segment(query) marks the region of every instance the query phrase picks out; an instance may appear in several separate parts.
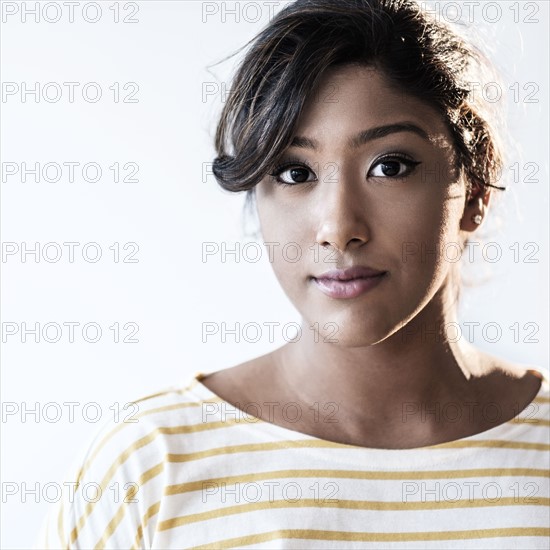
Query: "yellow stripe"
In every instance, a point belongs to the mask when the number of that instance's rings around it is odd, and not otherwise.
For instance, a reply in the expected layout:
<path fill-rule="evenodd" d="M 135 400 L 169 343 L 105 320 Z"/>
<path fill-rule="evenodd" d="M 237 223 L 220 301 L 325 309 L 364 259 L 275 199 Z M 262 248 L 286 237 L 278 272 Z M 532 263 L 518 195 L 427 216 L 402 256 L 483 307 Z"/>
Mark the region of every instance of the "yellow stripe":
<path fill-rule="evenodd" d="M 121 505 L 115 515 L 108 524 L 100 540 L 96 543 L 95 550 L 103 550 L 105 545 L 116 529 L 124 516 L 130 500 L 137 496 L 138 491 L 150 480 L 159 475 L 164 471 L 164 463 L 160 463 L 142 474 L 137 482 L 138 488 L 137 492 L 134 485 L 130 486 L 126 492 L 126 495 Z"/>
<path fill-rule="evenodd" d="M 527 424 L 537 426 L 550 426 L 550 420 L 538 418 L 539 417 L 514 417 L 506 422 L 506 424 Z"/>
<path fill-rule="evenodd" d="M 542 397 L 538 396 L 540 397 L 535 397 L 532 402 L 533 403 L 537 403 L 546 404 L 550 403 L 550 397 Z"/>
<path fill-rule="evenodd" d="M 246 444 L 232 445 L 183 454 L 167 454 L 169 462 L 185 462 L 223 454 L 230 454 L 248 452 L 256 452 L 276 450 L 284 450 L 292 448 L 341 448 L 341 444 L 335 443 L 328 441 L 315 439 L 311 440 L 287 440 L 255 444 Z"/>
<path fill-rule="evenodd" d="M 366 542 L 399 542 L 453 540 L 467 540 L 479 538 L 516 537 L 534 536 L 545 537 L 550 536 L 550 529 L 544 528 L 528 527 L 530 528 L 506 528 L 454 531 L 425 532 L 379 533 L 318 530 L 287 529 L 257 534 L 249 536 L 223 540 L 208 544 L 193 547 L 188 550 L 213 550 L 245 546 L 281 539 L 293 539 Z"/>
<path fill-rule="evenodd" d="M 117 512 L 108 524 L 104 534 L 95 546 L 93 550 L 102 550 L 105 546 L 108 539 L 116 529 L 125 514 L 126 506 L 120 506 Z"/>
<path fill-rule="evenodd" d="M 160 463 L 146 471 L 145 473 L 140 476 L 138 483 L 140 487 L 164 471 L 164 463 Z"/>
<path fill-rule="evenodd" d="M 67 547 L 67 543 L 65 538 L 64 527 L 64 519 L 63 515 L 64 511 L 64 503 L 62 500 L 61 503 L 58 514 L 58 532 L 60 543 L 63 548 Z"/>
<path fill-rule="evenodd" d="M 529 505 L 550 506 L 550 498 L 538 498 L 536 503 L 518 502 L 515 497 L 506 497 L 491 501 L 485 499 L 448 501 L 437 502 L 433 501 L 417 502 L 360 501 L 354 500 L 339 500 L 323 502 L 318 499 L 300 499 L 295 502 L 284 500 L 275 500 L 229 506 L 208 511 L 174 518 L 160 522 L 156 527 L 157 531 L 168 530 L 191 523 L 215 519 L 226 516 L 278 508 L 302 508 L 306 507 L 323 508 L 336 508 L 360 510 L 393 511 L 437 510 L 446 509 Z"/>
<path fill-rule="evenodd" d="M 514 418 L 506 423 L 513 424 L 528 424 L 535 427 L 539 426 L 546 427 L 550 426 L 550 420 L 547 420 L 535 418 Z"/>
<path fill-rule="evenodd" d="M 268 443 L 251 443 L 239 445 L 229 445 L 192 453 L 178 454 L 172 453 L 168 454 L 168 462 L 186 462 L 218 455 L 240 453 L 305 448 L 309 449 L 314 448 L 339 449 L 345 448 L 350 446 L 340 443 L 336 443 L 319 439 L 304 439 L 300 440 L 275 441 Z M 476 441 L 466 442 L 462 445 L 454 445 L 457 447 L 461 446 L 468 447 L 498 447 L 521 448 L 532 449 L 532 446 L 544 446 L 543 444 L 537 443 L 525 443 L 510 441 Z M 448 443 L 443 443 L 437 447 L 448 445 L 451 449 L 453 446 L 453 442 Z M 426 447 L 421 450 L 429 450 L 433 447 Z"/>
<path fill-rule="evenodd" d="M 139 544 L 141 540 L 143 535 L 143 531 L 147 526 L 151 518 L 159 512 L 161 503 L 160 501 L 149 507 L 146 513 L 143 517 L 141 524 L 138 529 L 136 535 L 134 544 L 130 550 L 135 550 L 139 549 L 140 545 Z"/>
<path fill-rule="evenodd" d="M 243 483 L 269 479 L 294 478 L 339 478 L 348 479 L 381 480 L 438 479 L 449 479 L 475 477 L 516 476 L 532 475 L 534 477 L 549 477 L 550 473 L 546 470 L 524 469 L 511 469 L 505 473 L 501 470 L 496 469 L 459 471 L 459 470 L 442 471 L 394 472 L 361 471 L 357 470 L 312 470 L 283 470 L 263 472 L 213 478 L 167 486 L 164 491 L 164 495 L 171 495 L 203 489 L 205 483 L 232 484 L 239 482 Z"/>
<path fill-rule="evenodd" d="M 398 471 L 394 472 L 350 470 L 321 470 L 311 469 L 309 470 L 280 470 L 245 474 L 206 479 L 168 486 L 164 489 L 164 495 L 168 496 L 192 491 L 203 490 L 206 483 L 221 484 L 233 484 L 239 482 L 245 483 L 270 479 L 293 478 L 335 478 L 373 480 L 445 479 L 476 477 L 494 477 L 517 476 L 550 477 L 550 471 L 543 469 L 484 469 L 462 470 L 403 472 Z"/>
<path fill-rule="evenodd" d="M 502 448 L 518 449 L 542 451 L 546 451 L 550 450 L 550 445 L 541 443 L 534 443 L 518 441 L 498 440 L 479 440 L 465 441 L 459 440 L 461 441 L 454 441 L 430 447 L 430 449 L 439 448 L 464 448 L 479 447 Z"/>

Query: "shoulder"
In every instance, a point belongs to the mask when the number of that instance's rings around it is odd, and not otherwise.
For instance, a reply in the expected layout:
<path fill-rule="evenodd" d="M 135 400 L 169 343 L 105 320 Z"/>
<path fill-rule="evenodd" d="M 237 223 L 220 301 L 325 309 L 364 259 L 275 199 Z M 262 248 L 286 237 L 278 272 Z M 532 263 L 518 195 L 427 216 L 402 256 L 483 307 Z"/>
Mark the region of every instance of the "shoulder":
<path fill-rule="evenodd" d="M 502 401 L 510 406 L 514 412 L 514 416 L 507 423 L 515 428 L 514 434 L 529 445 L 536 444 L 532 449 L 548 452 L 548 432 L 550 428 L 550 373 L 547 369 L 537 365 L 499 362 L 495 370 L 495 381 L 495 391 Z"/>
<path fill-rule="evenodd" d="M 90 466 L 94 463 L 116 459 L 116 463 L 122 465 L 128 460 L 141 460 L 146 463 L 151 459 L 154 449 L 162 447 L 161 442 L 164 435 L 177 432 L 176 428 L 192 425 L 201 419 L 201 399 L 192 391 L 197 382 L 193 377 L 183 387 L 173 386 L 136 399 L 123 405 L 110 420 L 102 425 L 88 446 L 85 456 L 85 463 Z M 139 451 L 149 449 L 146 455 Z"/>
<path fill-rule="evenodd" d="M 202 414 L 200 398 L 192 392 L 197 381 L 194 377 L 181 387 L 174 386 L 140 398 L 126 404 L 109 421 L 102 424 L 80 453 L 64 483 L 67 490 L 62 500 L 52 509 L 43 526 L 40 542 L 41 548 L 74 548 L 103 546 L 108 539 L 110 547 L 131 548 L 139 530 L 145 543 L 151 533 L 143 530 L 143 519 L 160 498 L 167 480 L 166 473 L 166 458 L 170 450 L 170 438 L 174 435 L 191 433 L 200 422 Z"/>
<path fill-rule="evenodd" d="M 520 410 L 532 402 L 535 397 L 543 397 L 548 395 L 549 379 L 550 378 L 548 369 L 537 365 L 509 361 L 501 357 L 486 353 L 476 348 L 470 347 L 472 351 L 466 356 L 472 373 L 481 383 L 484 393 L 494 401 L 514 403 L 514 407 Z"/>
<path fill-rule="evenodd" d="M 536 395 L 530 404 L 530 407 L 535 410 L 537 415 L 546 426 L 550 426 L 550 372 L 547 370 L 533 365 L 529 371 L 540 379 L 540 388 Z"/>

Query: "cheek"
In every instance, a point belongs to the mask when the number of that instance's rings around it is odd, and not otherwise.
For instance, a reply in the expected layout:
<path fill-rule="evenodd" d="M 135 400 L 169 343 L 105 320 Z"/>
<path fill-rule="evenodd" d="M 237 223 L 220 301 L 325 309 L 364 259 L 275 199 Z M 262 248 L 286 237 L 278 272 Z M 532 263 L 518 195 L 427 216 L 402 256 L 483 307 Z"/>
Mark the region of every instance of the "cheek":
<path fill-rule="evenodd" d="M 414 198 L 392 220 L 388 227 L 386 242 L 388 248 L 400 255 L 396 258 L 397 268 L 407 282 L 416 281 L 427 288 L 439 282 L 455 264 L 460 254 L 460 221 L 463 209 L 460 194 L 452 192 L 433 196 L 424 196 L 421 200 Z"/>
<path fill-rule="evenodd" d="M 294 287 L 298 287 L 301 282 L 298 275 L 304 271 L 304 267 L 307 263 L 310 244 L 303 242 L 305 230 L 302 217 L 297 214 L 297 209 L 276 199 L 273 193 L 266 194 L 259 192 L 257 196 L 257 210 L 263 243 L 273 270 L 282 287 L 292 296 Z"/>
<path fill-rule="evenodd" d="M 300 221 L 300 217 L 296 215 L 295 209 L 284 205 L 278 204 L 277 201 L 258 201 L 258 217 L 263 241 L 267 243 L 272 243 L 274 261 L 281 255 L 283 249 L 289 252 L 282 255 L 293 258 L 297 253 L 291 250 L 300 240 L 303 236 L 304 230 L 304 225 Z M 278 249 L 279 253 L 275 254 Z"/>

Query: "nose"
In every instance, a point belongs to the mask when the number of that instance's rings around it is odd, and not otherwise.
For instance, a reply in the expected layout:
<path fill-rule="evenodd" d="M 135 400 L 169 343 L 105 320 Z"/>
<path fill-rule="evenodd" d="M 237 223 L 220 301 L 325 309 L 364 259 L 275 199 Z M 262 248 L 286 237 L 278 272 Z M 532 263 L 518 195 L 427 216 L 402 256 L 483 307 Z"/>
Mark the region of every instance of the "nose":
<path fill-rule="evenodd" d="M 316 235 L 316 242 L 324 247 L 331 245 L 342 252 L 347 249 L 360 247 L 370 239 L 365 204 L 359 188 L 363 181 L 358 182 L 341 175 L 337 181 L 325 182 L 324 188 L 319 197 L 319 223 Z"/>

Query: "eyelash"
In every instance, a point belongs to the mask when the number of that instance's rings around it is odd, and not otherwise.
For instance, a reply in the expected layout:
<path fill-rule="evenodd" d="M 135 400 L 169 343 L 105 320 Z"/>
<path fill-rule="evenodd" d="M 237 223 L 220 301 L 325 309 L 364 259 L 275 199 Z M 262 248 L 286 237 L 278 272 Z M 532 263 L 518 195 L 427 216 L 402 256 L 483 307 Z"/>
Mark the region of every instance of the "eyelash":
<path fill-rule="evenodd" d="M 296 158 L 289 158 L 288 160 L 275 166 L 274 170 L 269 174 L 271 176 L 275 178 L 276 183 L 284 187 L 292 187 L 298 185 L 302 185 L 314 182 L 299 182 L 291 184 L 281 181 L 278 177 L 282 173 L 287 170 L 294 167 L 305 167 L 313 173 L 315 169 L 306 161 L 300 160 Z"/>
<path fill-rule="evenodd" d="M 288 160 L 277 165 L 269 175 L 273 177 L 278 185 L 285 187 L 292 187 L 314 183 L 314 181 L 298 182 L 290 184 L 282 181 L 278 178 L 280 174 L 289 169 L 299 167 L 306 168 L 314 173 L 313 167 L 306 161 L 295 158 L 289 158 Z M 383 162 L 392 161 L 399 161 L 406 165 L 408 169 L 406 173 L 394 176 L 385 176 L 384 178 L 400 179 L 406 177 L 412 173 L 417 165 L 422 163 L 419 161 L 415 161 L 408 155 L 404 153 L 397 152 L 384 155 L 376 159 L 369 170 L 369 172 L 375 167 Z M 372 176 L 375 177 L 382 177 L 380 176 Z"/>

